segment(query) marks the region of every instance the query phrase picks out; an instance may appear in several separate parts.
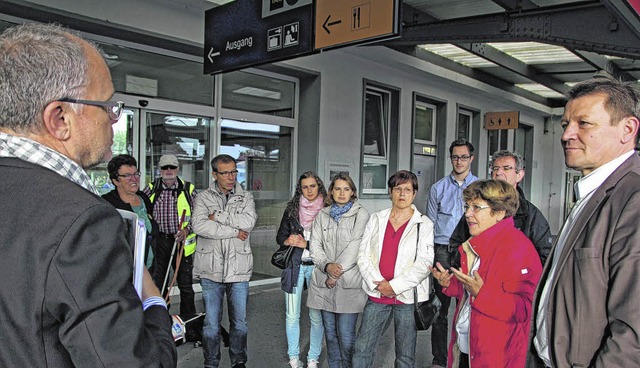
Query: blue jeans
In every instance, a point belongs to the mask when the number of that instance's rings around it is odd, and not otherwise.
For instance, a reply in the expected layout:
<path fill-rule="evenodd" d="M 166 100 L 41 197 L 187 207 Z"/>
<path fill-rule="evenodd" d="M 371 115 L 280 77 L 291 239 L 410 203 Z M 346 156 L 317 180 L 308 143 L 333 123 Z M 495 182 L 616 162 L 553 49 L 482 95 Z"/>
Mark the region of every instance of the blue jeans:
<path fill-rule="evenodd" d="M 315 266 L 311 265 L 300 265 L 299 277 L 296 285 L 293 289 L 293 293 L 285 293 L 286 313 L 286 331 L 288 346 L 288 353 L 289 359 L 295 358 L 299 358 L 300 350 L 300 320 L 302 296 L 305 279 L 310 286 L 312 273 Z M 322 315 L 320 311 L 316 309 L 309 308 L 310 325 L 310 343 L 307 361 L 312 360 L 318 361 L 322 348 L 323 328 Z"/>
<path fill-rule="evenodd" d="M 351 362 L 353 355 L 356 333 L 356 328 L 358 313 L 335 313 L 322 310 L 322 314 L 327 350 L 329 368 L 349 368 L 352 366 Z"/>
<path fill-rule="evenodd" d="M 353 368 L 366 368 L 380 365 L 373 363 L 375 351 L 377 350 L 379 339 L 387 329 L 392 318 L 394 322 L 395 342 L 395 368 L 414 368 L 417 333 L 414 316 L 414 308 L 413 304 L 399 304 L 391 305 L 376 303 L 368 299 L 363 312 L 361 324 L 358 333 L 358 337 L 356 341 L 353 363 Z"/>
<path fill-rule="evenodd" d="M 443 293 L 440 285 L 434 277 L 432 280 L 436 295 L 442 303 L 438 316 L 434 322 L 431 329 L 431 340 L 433 359 L 432 364 L 436 365 L 447 366 L 448 348 L 448 314 L 451 298 Z M 448 250 L 446 245 L 435 245 L 434 265 L 439 261 L 445 269 L 449 269 L 451 262 L 451 254 Z"/>
<path fill-rule="evenodd" d="M 227 302 L 230 326 L 229 335 L 229 353 L 232 366 L 247 362 L 247 337 L 248 329 L 246 321 L 246 314 L 249 291 L 249 282 L 220 283 L 205 279 L 201 279 L 202 295 L 206 312 L 203 329 L 204 368 L 217 368 L 220 361 L 220 331 L 224 294 L 227 293 Z"/>

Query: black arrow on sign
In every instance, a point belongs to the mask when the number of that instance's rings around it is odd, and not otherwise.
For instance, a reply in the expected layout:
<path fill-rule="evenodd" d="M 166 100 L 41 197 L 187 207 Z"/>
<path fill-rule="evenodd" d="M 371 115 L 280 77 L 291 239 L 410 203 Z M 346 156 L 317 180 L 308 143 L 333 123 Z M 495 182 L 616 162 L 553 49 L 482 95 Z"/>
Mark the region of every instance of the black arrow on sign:
<path fill-rule="evenodd" d="M 334 22 L 329 22 L 331 15 L 329 15 L 324 22 L 322 27 L 329 35 L 330 33 L 330 31 L 328 27 L 342 23 L 341 22 L 341 20 L 333 21 Z"/>

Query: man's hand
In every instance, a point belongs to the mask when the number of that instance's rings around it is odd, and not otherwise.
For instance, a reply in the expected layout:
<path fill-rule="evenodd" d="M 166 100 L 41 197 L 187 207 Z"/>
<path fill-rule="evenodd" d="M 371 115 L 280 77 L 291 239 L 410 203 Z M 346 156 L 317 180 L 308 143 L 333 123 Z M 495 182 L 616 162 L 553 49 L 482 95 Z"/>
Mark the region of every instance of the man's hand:
<path fill-rule="evenodd" d="M 213 213 L 211 214 L 209 214 L 208 217 L 209 220 L 214 221 L 215 219 L 215 214 Z"/>
<path fill-rule="evenodd" d="M 337 283 L 337 279 L 334 279 L 330 277 L 327 277 L 326 282 L 325 280 L 325 285 L 330 289 L 334 287 Z"/>
<path fill-rule="evenodd" d="M 383 296 L 391 298 L 397 297 L 389 282 L 388 281 L 383 279 L 382 281 L 374 281 L 374 282 L 377 286 L 376 288 Z"/>
<path fill-rule="evenodd" d="M 249 235 L 249 232 L 243 230 L 239 230 L 238 233 L 237 238 L 238 238 L 243 241 L 247 239 Z"/>
<path fill-rule="evenodd" d="M 328 263 L 326 267 L 327 274 L 328 274 L 333 278 L 337 280 L 337 279 L 341 277 L 343 272 L 342 267 L 340 264 L 336 263 Z"/>
<path fill-rule="evenodd" d="M 187 229 L 181 229 L 183 230 L 179 230 L 174 236 L 175 241 L 179 243 L 183 242 L 188 234 L 189 233 Z"/>
<path fill-rule="evenodd" d="M 160 292 L 153 281 L 153 280 L 145 266 L 143 272 L 142 289 L 141 296 L 141 300 L 143 301 L 150 297 L 162 297 Z"/>

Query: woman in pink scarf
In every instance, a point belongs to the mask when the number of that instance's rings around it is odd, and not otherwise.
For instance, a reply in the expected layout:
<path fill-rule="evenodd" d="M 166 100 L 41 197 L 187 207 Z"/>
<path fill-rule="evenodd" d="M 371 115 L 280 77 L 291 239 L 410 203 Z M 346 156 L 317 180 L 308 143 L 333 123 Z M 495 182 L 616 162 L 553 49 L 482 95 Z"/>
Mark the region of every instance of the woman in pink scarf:
<path fill-rule="evenodd" d="M 326 191 L 323 182 L 314 172 L 309 171 L 302 174 L 298 180 L 293 198 L 289 201 L 283 215 L 276 239 L 279 245 L 296 247 L 293 252 L 292 261 L 282 272 L 281 279 L 281 288 L 285 292 L 286 312 L 286 331 L 288 343 L 288 349 L 289 365 L 294 368 L 304 367 L 299 358 L 300 350 L 300 315 L 302 292 L 306 284 L 310 283 L 314 266 L 308 250 L 312 223 L 319 211 L 328 204 Z M 318 367 L 319 358 L 322 346 L 323 328 L 321 311 L 310 308 L 309 313 L 311 325 L 309 350 L 307 358 L 307 367 L 312 368 Z"/>

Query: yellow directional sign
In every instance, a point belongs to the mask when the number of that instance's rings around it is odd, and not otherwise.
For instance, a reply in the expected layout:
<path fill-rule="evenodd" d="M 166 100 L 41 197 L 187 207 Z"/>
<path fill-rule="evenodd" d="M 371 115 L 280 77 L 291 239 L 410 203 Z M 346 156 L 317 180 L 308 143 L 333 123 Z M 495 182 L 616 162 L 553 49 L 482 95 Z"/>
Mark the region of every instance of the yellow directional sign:
<path fill-rule="evenodd" d="M 399 22 L 399 0 L 316 0 L 315 35 L 315 50 L 366 40 L 381 38 L 387 36 L 394 36 L 398 34 Z"/>

